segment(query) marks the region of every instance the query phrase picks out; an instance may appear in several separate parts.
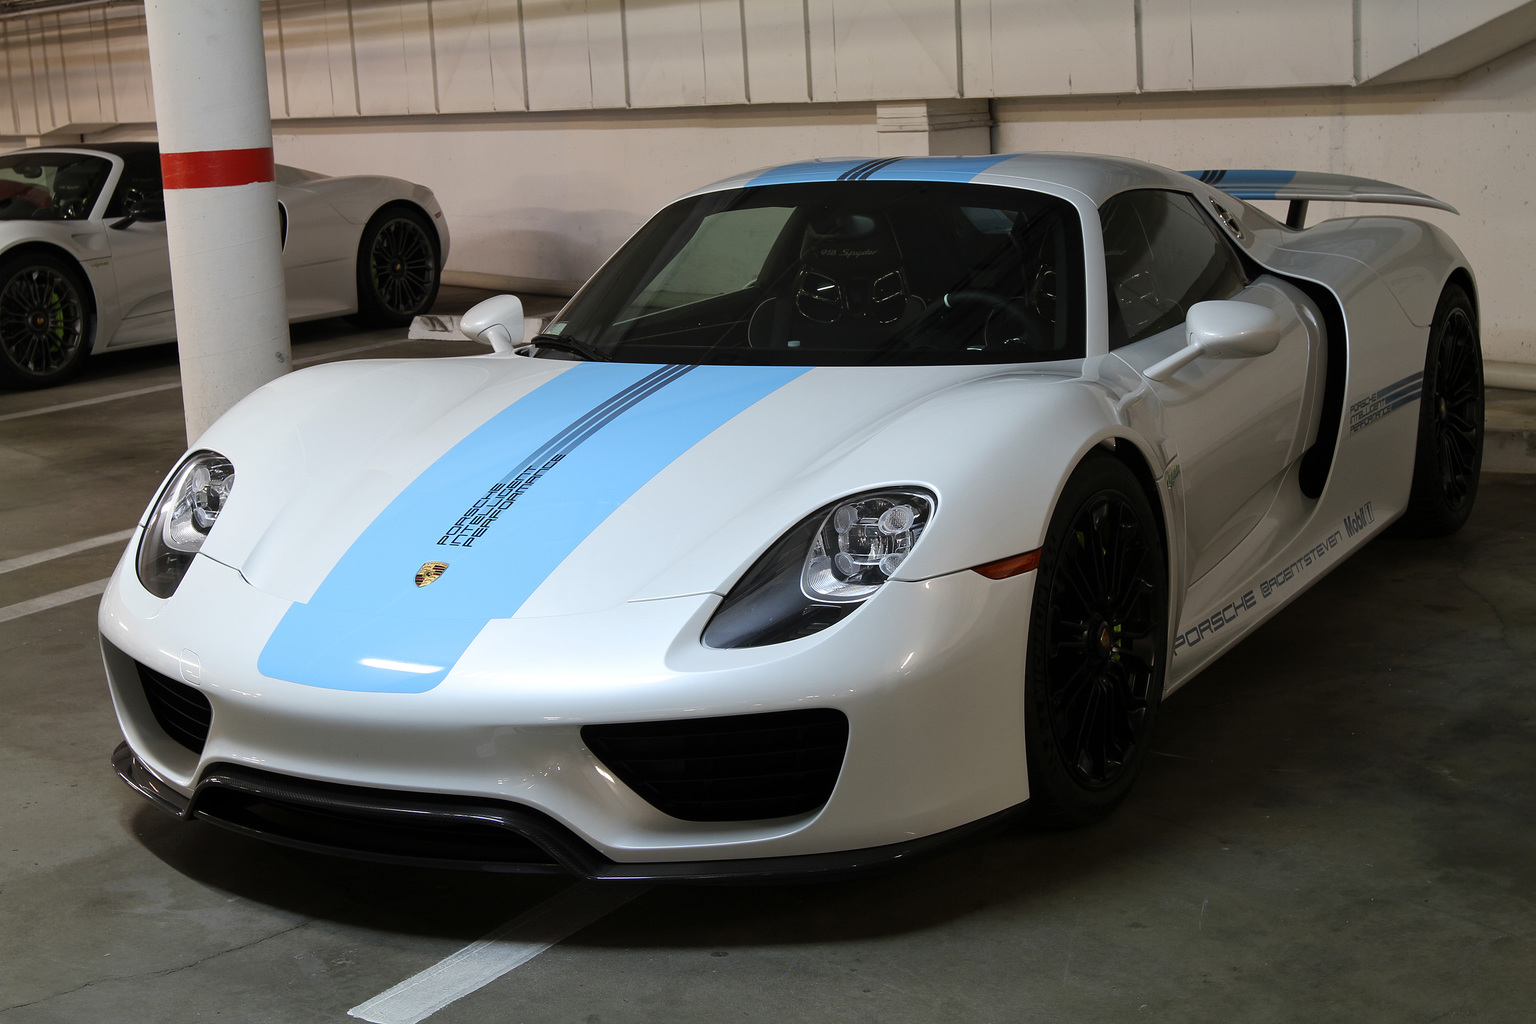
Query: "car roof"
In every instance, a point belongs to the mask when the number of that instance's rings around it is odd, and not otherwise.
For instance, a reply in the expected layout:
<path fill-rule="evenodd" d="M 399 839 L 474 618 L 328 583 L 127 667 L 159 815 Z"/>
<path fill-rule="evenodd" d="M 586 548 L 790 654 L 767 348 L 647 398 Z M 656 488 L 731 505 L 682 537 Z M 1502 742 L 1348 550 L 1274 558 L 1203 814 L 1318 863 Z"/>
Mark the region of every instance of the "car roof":
<path fill-rule="evenodd" d="M 698 191 L 705 192 L 751 186 L 801 182 L 879 180 L 962 182 L 1035 188 L 1045 183 L 1079 192 L 1096 206 L 1117 193 L 1134 188 L 1171 188 L 1195 193 L 1200 187 L 1187 175 L 1150 163 L 1123 157 L 1087 154 L 1044 152 L 963 156 L 925 156 L 870 159 L 821 159 L 772 167 L 729 178 Z"/>
<path fill-rule="evenodd" d="M 7 156 L 30 152 L 68 151 L 73 152 L 95 152 L 117 156 L 126 160 L 133 157 L 158 156 L 159 151 L 157 143 L 149 142 L 108 142 L 85 144 L 62 144 L 12 151 Z"/>
<path fill-rule="evenodd" d="M 159 155 L 158 144 L 151 142 L 109 142 L 71 147 L 67 147 L 100 151 L 125 158 L 142 155 Z"/>

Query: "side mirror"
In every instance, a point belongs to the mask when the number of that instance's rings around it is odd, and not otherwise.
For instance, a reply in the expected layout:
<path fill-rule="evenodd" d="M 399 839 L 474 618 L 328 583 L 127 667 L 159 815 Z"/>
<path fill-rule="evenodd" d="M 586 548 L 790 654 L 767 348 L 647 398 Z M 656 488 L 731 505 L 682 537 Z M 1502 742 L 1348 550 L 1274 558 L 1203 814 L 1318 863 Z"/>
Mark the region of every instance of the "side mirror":
<path fill-rule="evenodd" d="M 110 225 L 111 229 L 121 230 L 125 229 L 132 224 L 139 221 L 150 222 L 163 222 L 166 218 L 163 200 L 139 199 L 130 204 L 124 217 Z"/>
<path fill-rule="evenodd" d="M 1189 310 L 1186 320 L 1186 347 L 1144 370 L 1144 376 L 1157 381 L 1166 380 L 1187 364 L 1202 356 L 1227 359 L 1254 357 L 1272 352 L 1279 345 L 1282 329 L 1280 317 L 1270 308 L 1238 301 L 1207 301 L 1194 304 Z"/>
<path fill-rule="evenodd" d="M 475 305 L 460 318 L 460 331 L 468 338 L 490 344 L 495 353 L 511 353 L 516 346 L 521 345 L 524 334 L 524 315 L 521 301 L 516 296 L 503 294 L 485 300 Z"/>

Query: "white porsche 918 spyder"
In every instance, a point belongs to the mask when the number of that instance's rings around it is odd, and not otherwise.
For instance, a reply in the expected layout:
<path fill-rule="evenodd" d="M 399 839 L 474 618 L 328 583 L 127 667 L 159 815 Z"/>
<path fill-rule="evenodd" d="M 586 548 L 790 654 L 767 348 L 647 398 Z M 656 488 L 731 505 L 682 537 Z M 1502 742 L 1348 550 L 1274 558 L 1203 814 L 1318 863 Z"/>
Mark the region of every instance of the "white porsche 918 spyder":
<path fill-rule="evenodd" d="M 153 143 L 116 143 L 23 150 L 0 156 L 0 386 L 36 388 L 64 382 L 93 353 L 175 340 L 175 328 L 159 151 Z M 432 306 L 450 241 L 440 206 L 430 189 L 395 178 L 372 176 L 329 178 L 279 164 L 276 177 L 288 316 L 294 322 L 355 313 L 365 325 L 403 325 Z"/>
<path fill-rule="evenodd" d="M 1465 259 L 1440 230 L 1415 220 L 1366 216 L 1303 226 L 1305 201 L 1334 198 L 1444 206 L 1416 192 L 1362 179 L 1278 172 L 1181 174 L 1133 161 L 1061 154 L 800 163 L 729 180 L 680 199 L 644 226 L 528 345 L 516 298 L 488 299 L 463 319 L 498 351 L 478 357 L 330 364 L 285 376 L 249 396 L 199 438 L 150 503 L 103 599 L 99 619 L 105 668 L 126 741 L 113 756 L 120 777 L 163 809 L 290 846 L 403 863 L 571 873 L 598 879 L 818 877 L 900 859 L 1005 821 L 1022 808 L 1058 824 L 1093 821 L 1123 799 L 1145 757 L 1160 701 L 1393 521 L 1419 535 L 1456 530 L 1475 500 L 1483 437 L 1476 287 Z M 1290 225 L 1273 220 L 1242 197 L 1293 199 Z"/>

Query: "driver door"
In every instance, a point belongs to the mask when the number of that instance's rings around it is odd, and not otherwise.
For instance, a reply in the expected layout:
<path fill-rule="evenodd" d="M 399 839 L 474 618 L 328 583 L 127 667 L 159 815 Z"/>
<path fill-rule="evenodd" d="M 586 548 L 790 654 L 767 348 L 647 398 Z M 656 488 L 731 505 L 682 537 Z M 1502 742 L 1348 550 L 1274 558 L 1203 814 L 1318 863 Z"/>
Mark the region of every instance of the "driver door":
<path fill-rule="evenodd" d="M 164 340 L 175 336 L 175 327 L 160 165 L 155 152 L 127 156 L 123 171 L 107 207 L 105 217 L 107 242 L 110 248 L 120 304 L 124 319 L 113 340 L 117 344 Z M 110 226 L 127 216 L 129 208 L 136 202 L 147 204 L 154 212 L 137 220 L 122 230 Z"/>
<path fill-rule="evenodd" d="M 1290 465 L 1304 450 L 1302 417 L 1309 367 L 1321 340 L 1316 328 L 1301 316 L 1300 293 L 1267 274 L 1248 281 L 1236 252 L 1192 195 L 1166 190 L 1136 190 L 1113 197 L 1099 210 L 1105 238 L 1106 282 L 1109 291 L 1111 348 L 1138 373 L 1185 346 L 1185 317 L 1190 306 L 1205 300 L 1238 300 L 1272 308 L 1282 320 L 1282 339 L 1273 353 L 1238 359 L 1198 358 L 1165 381 L 1147 381 L 1161 408 L 1163 430 L 1175 448 L 1184 493 L 1189 581 L 1197 580 L 1230 553 L 1264 517 Z"/>

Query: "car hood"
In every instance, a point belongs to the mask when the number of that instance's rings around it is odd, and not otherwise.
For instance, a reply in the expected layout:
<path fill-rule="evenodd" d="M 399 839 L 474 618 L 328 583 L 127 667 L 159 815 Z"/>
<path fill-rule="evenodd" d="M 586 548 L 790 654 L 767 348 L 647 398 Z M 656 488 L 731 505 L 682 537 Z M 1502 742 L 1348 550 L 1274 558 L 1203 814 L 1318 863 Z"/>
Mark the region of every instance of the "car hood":
<path fill-rule="evenodd" d="M 488 619 L 581 614 L 631 602 L 724 592 L 767 547 L 803 516 L 843 495 L 892 484 L 924 486 L 939 497 L 935 520 L 897 577 L 916 581 L 1022 551 L 1038 540 L 1054 488 L 1023 488 L 1010 497 L 996 486 L 998 461 L 1028 465 L 1015 440 L 1031 426 L 1005 421 L 1034 418 L 1041 437 L 1058 432 L 1064 403 L 1092 416 L 1092 388 L 1063 387 L 1079 375 L 1059 367 L 802 367 L 664 366 L 493 357 L 335 364 L 290 375 L 252 394 L 198 441 L 232 459 L 237 483 L 203 554 L 240 571 L 250 585 L 296 603 L 284 621 L 307 619 L 291 638 L 295 647 L 325 643 L 363 622 L 396 631 L 477 632 Z"/>

